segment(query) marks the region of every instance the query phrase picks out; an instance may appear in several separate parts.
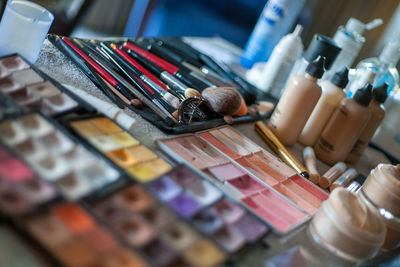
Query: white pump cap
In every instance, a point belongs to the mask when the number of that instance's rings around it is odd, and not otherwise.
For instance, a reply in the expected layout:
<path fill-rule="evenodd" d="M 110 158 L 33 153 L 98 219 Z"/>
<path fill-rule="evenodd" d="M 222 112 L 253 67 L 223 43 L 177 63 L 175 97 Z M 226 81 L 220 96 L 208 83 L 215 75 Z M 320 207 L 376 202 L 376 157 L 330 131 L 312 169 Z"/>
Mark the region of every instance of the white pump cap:
<path fill-rule="evenodd" d="M 379 59 L 384 63 L 391 65 L 396 65 L 400 58 L 400 42 L 388 42 L 379 56 Z"/>
<path fill-rule="evenodd" d="M 303 46 L 300 35 L 303 29 L 302 25 L 298 24 L 292 33 L 288 34 L 282 38 L 278 44 L 277 43 L 276 49 L 281 51 L 285 53 L 287 57 L 295 57 L 296 59 L 300 57 L 303 51 Z"/>
<path fill-rule="evenodd" d="M 352 18 L 349 19 L 346 24 L 345 27 L 347 31 L 352 33 L 356 33 L 360 35 L 362 35 L 365 29 L 365 24 L 358 20 L 352 17 Z"/>
<path fill-rule="evenodd" d="M 370 22 L 366 24 L 365 24 L 358 20 L 352 17 L 351 17 L 346 24 L 345 27 L 348 32 L 362 36 L 365 30 L 370 30 L 375 28 L 379 26 L 383 23 L 382 19 L 375 19 Z"/>

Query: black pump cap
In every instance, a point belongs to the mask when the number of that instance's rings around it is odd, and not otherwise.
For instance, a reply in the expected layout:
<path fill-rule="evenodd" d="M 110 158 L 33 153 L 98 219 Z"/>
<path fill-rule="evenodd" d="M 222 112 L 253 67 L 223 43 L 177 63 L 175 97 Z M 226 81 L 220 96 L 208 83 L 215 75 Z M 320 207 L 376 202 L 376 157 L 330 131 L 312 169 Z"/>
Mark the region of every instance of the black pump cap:
<path fill-rule="evenodd" d="M 368 106 L 372 98 L 372 85 L 368 83 L 364 86 L 364 87 L 357 90 L 353 98 L 355 101 L 361 105 L 366 106 Z"/>
<path fill-rule="evenodd" d="M 313 38 L 304 55 L 304 58 L 309 62 L 310 62 L 320 55 L 325 57 L 326 59 L 325 66 L 326 70 L 329 70 L 332 64 L 342 49 L 337 45 L 335 41 L 328 37 L 323 35 L 317 34 L 315 34 Z"/>
<path fill-rule="evenodd" d="M 335 85 L 343 89 L 344 88 L 345 88 L 349 81 L 348 77 L 349 69 L 346 67 L 343 68 L 343 69 L 339 71 L 334 74 L 330 81 Z"/>
<path fill-rule="evenodd" d="M 321 56 L 318 56 L 315 60 L 310 63 L 309 64 L 306 69 L 306 73 L 307 73 L 312 76 L 318 78 L 318 79 L 321 78 L 325 71 L 325 57 Z"/>
<path fill-rule="evenodd" d="M 388 85 L 387 83 L 383 83 L 383 84 L 379 86 L 374 88 L 372 92 L 372 95 L 375 100 L 381 103 L 384 103 L 387 98 L 387 91 Z"/>

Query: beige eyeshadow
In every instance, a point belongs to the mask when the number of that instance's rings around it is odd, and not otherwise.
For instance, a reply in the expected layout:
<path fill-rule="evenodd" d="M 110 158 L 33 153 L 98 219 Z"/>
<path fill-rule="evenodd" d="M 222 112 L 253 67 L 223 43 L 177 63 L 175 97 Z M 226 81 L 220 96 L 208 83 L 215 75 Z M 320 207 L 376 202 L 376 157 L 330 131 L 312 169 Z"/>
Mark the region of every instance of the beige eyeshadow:
<path fill-rule="evenodd" d="M 29 85 L 26 87 L 30 90 L 35 94 L 43 98 L 46 98 L 51 97 L 57 95 L 61 93 L 59 89 L 52 84 L 51 82 L 47 81 L 44 82 L 31 85 Z"/>
<path fill-rule="evenodd" d="M 126 148 L 127 147 L 134 146 L 139 144 L 139 141 L 134 138 L 128 133 L 124 131 L 123 132 L 119 132 L 108 135 L 114 140 L 121 145 Z"/>
<path fill-rule="evenodd" d="M 102 133 L 97 127 L 88 120 L 81 120 L 77 121 L 74 121 L 70 123 L 70 125 L 74 130 L 78 132 L 82 135 L 86 137 L 101 135 Z"/>
<path fill-rule="evenodd" d="M 25 70 L 17 71 L 12 73 L 11 76 L 10 76 L 13 81 L 21 85 L 28 85 L 41 82 L 45 80 L 37 73 L 32 69 L 27 69 Z"/>
<path fill-rule="evenodd" d="M 133 146 L 126 149 L 127 152 L 135 158 L 138 162 L 142 162 L 154 159 L 158 158 L 157 157 L 157 155 L 146 147 L 142 145 L 136 145 L 138 146 Z"/>
<path fill-rule="evenodd" d="M 91 121 L 99 130 L 105 134 L 108 134 L 123 131 L 121 128 L 112 121 L 110 119 L 102 117 L 103 118 L 97 118 L 91 119 Z"/>

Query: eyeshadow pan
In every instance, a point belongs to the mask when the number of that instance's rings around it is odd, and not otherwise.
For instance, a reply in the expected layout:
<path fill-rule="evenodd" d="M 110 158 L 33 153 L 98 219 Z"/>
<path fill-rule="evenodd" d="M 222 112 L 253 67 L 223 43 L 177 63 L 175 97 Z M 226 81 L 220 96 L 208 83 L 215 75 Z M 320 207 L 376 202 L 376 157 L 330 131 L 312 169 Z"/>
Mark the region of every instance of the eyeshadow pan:
<path fill-rule="evenodd" d="M 14 145 L 19 143 L 22 142 L 28 138 L 28 136 L 21 126 L 18 123 L 11 120 L 7 120 L 0 123 L 0 136 L 4 141 L 6 143 L 10 145 Z"/>
<path fill-rule="evenodd" d="M 38 142 L 37 139 L 31 138 L 29 138 L 19 143 L 14 146 L 15 151 L 21 155 L 22 155 L 29 161 L 39 161 L 48 155 L 45 147 Z"/>
<path fill-rule="evenodd" d="M 107 156 L 119 166 L 123 168 L 126 168 L 135 164 L 138 163 L 138 160 L 124 148 L 120 149 L 119 149 L 107 152 Z"/>
<path fill-rule="evenodd" d="M 166 176 L 164 175 L 158 179 L 148 184 L 149 189 L 161 200 L 164 201 L 168 201 L 177 196 L 182 190 L 182 188 L 172 180 Z"/>
<path fill-rule="evenodd" d="M 251 209 L 259 216 L 268 222 L 276 229 L 281 232 L 287 231 L 292 226 L 287 222 L 285 221 L 281 218 L 275 215 L 275 214 L 262 204 L 250 197 L 249 197 L 242 200 L 244 204 L 245 204 Z"/>
<path fill-rule="evenodd" d="M 191 246 L 184 252 L 184 256 L 187 261 L 194 266 L 203 267 L 208 267 L 217 266 L 225 261 L 225 254 L 209 241 L 203 239 L 196 242 Z"/>
<path fill-rule="evenodd" d="M 150 181 L 169 171 L 172 167 L 162 159 L 161 158 L 157 158 L 157 159 L 140 163 L 128 168 L 127 169 L 128 172 L 139 181 L 145 183 Z"/>
<path fill-rule="evenodd" d="M 196 199 L 196 200 L 200 205 L 205 206 L 209 205 L 215 202 L 222 197 L 222 195 L 221 191 L 207 181 L 200 178 L 199 178 L 194 181 L 194 182 L 184 188 Z"/>
<path fill-rule="evenodd" d="M 71 150 L 75 145 L 72 141 L 59 131 L 55 131 L 45 135 L 40 138 L 41 143 L 50 151 L 54 153 L 61 154 L 65 153 Z"/>
<path fill-rule="evenodd" d="M 251 152 L 246 149 L 242 146 L 231 139 L 226 135 L 221 132 L 222 131 L 216 130 L 212 130 L 208 132 L 210 133 L 221 142 L 226 146 L 233 150 L 242 156 L 249 155 Z"/>
<path fill-rule="evenodd" d="M 37 172 L 45 179 L 49 181 L 54 181 L 70 172 L 70 168 L 66 162 L 60 157 L 53 157 L 49 155 L 42 159 L 41 159 L 37 162 L 33 162 L 34 167 Z"/>
<path fill-rule="evenodd" d="M 245 195 L 248 196 L 253 194 L 259 192 L 265 188 L 265 187 L 257 182 L 252 178 L 248 175 L 246 175 L 239 178 L 234 179 L 227 181 Z"/>
<path fill-rule="evenodd" d="M 107 134 L 119 132 L 123 131 L 121 128 L 112 121 L 110 119 L 103 117 L 98 117 L 100 118 L 95 118 L 90 120 L 92 124 L 96 126 L 103 134 Z"/>
<path fill-rule="evenodd" d="M 52 84 L 52 83 L 48 81 L 44 81 L 46 82 L 34 84 L 32 85 L 28 85 L 27 88 L 33 92 L 35 94 L 42 98 L 46 98 L 51 97 L 57 95 L 61 93 L 59 89 Z"/>
<path fill-rule="evenodd" d="M 49 201 L 54 198 L 57 194 L 57 193 L 52 185 L 51 185 L 45 181 L 38 178 L 34 178 L 36 179 L 30 179 L 22 182 L 17 185 L 19 191 L 31 202 L 35 204 L 38 204 L 43 203 Z"/>
<path fill-rule="evenodd" d="M 35 95 L 31 90 L 25 87 L 13 91 L 8 94 L 11 99 L 19 105 L 24 106 L 40 100 L 39 96 Z"/>
<path fill-rule="evenodd" d="M 85 137 L 90 137 L 100 135 L 102 135 L 102 132 L 89 120 L 78 120 L 76 121 L 70 122 L 70 126 L 76 131 L 78 132 Z"/>
<path fill-rule="evenodd" d="M 44 81 L 42 77 L 33 70 L 34 69 L 29 68 L 24 70 L 16 71 L 11 74 L 11 78 L 18 84 L 23 86 L 40 82 Z"/>
<path fill-rule="evenodd" d="M 155 204 L 155 200 L 150 194 L 145 191 L 140 187 L 136 185 L 137 186 L 130 186 L 121 190 L 115 196 L 116 200 L 129 210 L 137 212 L 142 211 L 149 208 L 151 206 Z"/>
<path fill-rule="evenodd" d="M 277 170 L 269 165 L 262 159 L 256 155 L 251 155 L 247 157 L 248 160 L 263 171 L 264 172 L 272 177 L 276 180 L 279 181 L 283 181 L 287 179 L 287 177 Z"/>
<path fill-rule="evenodd" d="M 124 131 L 123 132 L 119 132 L 115 133 L 109 135 L 113 140 L 120 144 L 124 148 L 137 145 L 139 144 L 139 141 L 134 138 L 128 133 Z"/>
<path fill-rule="evenodd" d="M 116 247 L 117 245 L 116 241 L 112 238 L 110 234 L 102 228 L 97 226 L 96 226 L 91 229 L 87 231 L 81 235 L 83 241 L 85 242 L 98 253 L 106 252 Z"/>
<path fill-rule="evenodd" d="M 170 140 L 164 140 L 163 143 L 165 145 L 171 149 L 189 163 L 199 169 L 205 169 L 207 165 L 205 161 L 200 157 L 198 157 L 180 144 L 177 140 L 173 139 L 168 139 Z"/>
<path fill-rule="evenodd" d="M 126 216 L 128 212 L 124 206 L 119 204 L 117 200 L 115 200 L 115 197 L 110 197 L 98 203 L 94 206 L 94 213 L 106 222 L 114 224 L 117 221 Z"/>
<path fill-rule="evenodd" d="M 282 183 L 282 184 L 305 200 L 309 203 L 316 208 L 319 208 L 321 204 L 322 201 L 307 191 L 290 179 L 283 182 Z"/>
<path fill-rule="evenodd" d="M 289 204 L 288 202 L 278 195 L 272 191 L 266 188 L 261 194 L 257 194 L 251 197 L 256 201 L 257 201 L 275 215 L 289 223 L 289 224 L 294 225 L 298 223 L 307 219 L 307 215 Z"/>
<path fill-rule="evenodd" d="M 207 141 L 229 157 L 233 159 L 237 159 L 241 157 L 242 156 L 224 143 L 208 132 L 198 133 L 199 136 Z"/>
<path fill-rule="evenodd" d="M 153 262 L 155 266 L 163 266 L 171 262 L 172 262 L 176 255 L 169 246 L 160 240 L 156 239 L 148 245 L 143 249 L 144 254 L 147 255 L 149 259 Z"/>
<path fill-rule="evenodd" d="M 278 184 L 273 187 L 273 188 L 283 195 L 285 196 L 295 204 L 297 205 L 306 212 L 311 215 L 315 213 L 318 209 L 302 198 L 288 188 L 284 185 L 282 184 Z"/>
<path fill-rule="evenodd" d="M 32 205 L 23 195 L 11 187 L 7 187 L 9 188 L 0 188 L 0 210 L 1 210 L 5 213 L 11 215 L 21 215 L 26 213 L 31 210 L 32 210 L 33 206 Z"/>
<path fill-rule="evenodd" d="M 165 244 L 167 244 L 173 248 L 174 250 L 179 251 L 183 250 L 188 247 L 192 244 L 199 238 L 197 234 L 189 228 L 186 224 L 179 222 L 175 222 L 164 228 L 161 234 L 161 240 L 163 240 Z"/>
<path fill-rule="evenodd" d="M 136 158 L 137 161 L 140 162 L 156 159 L 157 157 L 158 156 L 146 147 L 142 145 L 138 145 L 136 146 L 130 147 L 126 149 L 129 154 Z"/>
<path fill-rule="evenodd" d="M 105 263 L 105 266 L 116 267 L 120 266 L 133 267 L 149 267 L 150 265 L 138 254 L 130 250 L 121 247 L 116 250 L 113 250 L 108 253 L 107 252 L 106 258 L 101 260 L 101 262 L 99 266 L 103 266 L 103 263 Z"/>
<path fill-rule="evenodd" d="M 240 177 L 246 175 L 246 172 L 244 171 L 239 167 L 231 163 L 227 163 L 222 165 L 211 167 L 208 169 L 213 175 L 219 179 L 219 180 L 224 181 L 235 179 Z"/>
<path fill-rule="evenodd" d="M 262 151 L 255 153 L 255 154 L 271 166 L 275 166 L 276 167 L 275 169 L 279 170 L 281 173 L 287 177 L 290 177 L 297 174 L 294 170 L 284 163 L 277 158 L 273 155 L 264 151 Z"/>
<path fill-rule="evenodd" d="M 307 181 L 302 177 L 298 175 L 296 175 L 290 178 L 290 179 L 303 188 L 307 191 L 309 192 L 322 201 L 326 200 L 328 198 L 328 194 L 324 192 L 318 188 L 314 185 Z"/>
<path fill-rule="evenodd" d="M 175 168 L 170 172 L 166 175 L 172 179 L 178 184 L 181 186 L 186 187 L 190 186 L 191 184 L 196 182 L 199 178 L 196 173 L 195 173 L 187 167 L 183 165 L 178 166 L 180 167 Z"/>
<path fill-rule="evenodd" d="M 116 150 L 122 148 L 122 145 L 118 143 L 108 135 L 98 135 L 96 136 L 92 136 L 88 138 L 88 141 L 98 149 L 103 152 L 111 151 L 112 150 Z"/>
<path fill-rule="evenodd" d="M 61 244 L 69 240 L 71 236 L 71 234 L 68 229 L 62 221 L 58 218 L 54 216 L 48 214 L 37 216 L 28 219 L 25 223 L 26 227 L 31 234 L 37 239 L 44 244 L 49 247 L 53 247 L 59 244 Z"/>
<path fill-rule="evenodd" d="M 115 223 L 114 227 L 121 237 L 125 239 L 128 244 L 136 248 L 142 247 L 149 243 L 155 237 L 156 233 L 154 229 L 148 224 L 139 216 L 131 214 Z"/>
<path fill-rule="evenodd" d="M 163 207 L 158 205 L 156 205 L 152 207 L 141 212 L 142 217 L 151 225 L 159 229 L 163 227 L 171 222 L 173 218 L 171 213 Z"/>
<path fill-rule="evenodd" d="M 34 114 L 30 114 L 32 115 L 28 115 L 20 117 L 18 121 L 19 121 L 21 125 L 28 134 L 33 137 L 40 137 L 50 133 L 50 132 L 54 131 L 54 127 L 42 117 L 40 115 Z"/>
<path fill-rule="evenodd" d="M 273 186 L 279 183 L 279 182 L 269 175 L 265 173 L 256 166 L 250 162 L 244 157 L 243 158 L 237 159 L 236 162 L 240 164 L 243 167 L 249 172 L 259 179 L 267 184 L 267 185 L 272 186 Z"/>
<path fill-rule="evenodd" d="M 222 219 L 216 211 L 212 208 L 208 208 L 204 210 L 197 213 L 197 214 L 193 216 L 192 220 L 193 224 L 203 232 L 209 234 L 210 234 L 216 231 L 221 228 L 224 224 L 223 220 Z"/>
<path fill-rule="evenodd" d="M 52 213 L 64 223 L 72 233 L 82 233 L 92 229 L 95 223 L 93 219 L 79 206 L 77 204 L 69 203 L 65 203 L 52 208 Z"/>
<path fill-rule="evenodd" d="M 69 110 L 77 106 L 78 104 L 71 98 L 67 95 L 63 93 L 52 96 L 43 99 L 43 102 L 46 107 L 44 109 L 45 111 L 46 109 L 48 114 L 59 113 Z"/>
<path fill-rule="evenodd" d="M 238 251 L 244 246 L 246 241 L 244 237 L 237 230 L 230 226 L 225 226 L 220 229 L 215 233 L 213 235 L 219 245 L 220 245 L 227 251 L 231 253 L 237 252 Z"/>
<path fill-rule="evenodd" d="M 116 267 L 120 266 L 129 267 L 147 267 L 149 266 L 140 256 L 133 252 L 128 250 L 121 247 L 120 248 L 114 249 L 110 251 L 106 255 L 104 259 L 102 260 L 105 264 L 105 266 L 110 267 Z M 101 263 L 100 266 L 102 266 Z"/>
<path fill-rule="evenodd" d="M 189 137 L 184 137 L 175 139 L 178 143 L 190 152 L 195 157 L 199 159 L 204 162 L 205 166 L 204 167 L 217 165 L 218 163 L 214 158 L 210 156 L 201 149 L 195 145 L 197 138 L 198 137 L 192 136 L 187 136 Z"/>
<path fill-rule="evenodd" d="M 173 210 L 175 210 L 177 213 L 186 218 L 191 216 L 195 214 L 201 207 L 200 207 L 199 203 L 197 203 L 195 199 L 189 195 L 187 193 L 183 192 L 176 197 L 169 201 L 169 204 Z"/>
<path fill-rule="evenodd" d="M 29 64 L 24 61 L 23 59 L 18 56 L 10 56 L 8 57 L 7 57 L 0 59 L 0 63 L 6 68 L 10 71 L 20 70 L 24 69 L 29 68 Z"/>
<path fill-rule="evenodd" d="M 68 266 L 89 266 L 96 262 L 96 253 L 85 244 L 79 240 L 74 238 L 67 241 L 52 248 L 52 251 L 56 256 L 62 263 L 63 265 Z"/>
<path fill-rule="evenodd" d="M 247 242 L 254 242 L 258 240 L 264 235 L 268 232 L 268 228 L 260 222 L 254 217 L 247 214 L 243 216 L 231 226 L 243 235 Z"/>
<path fill-rule="evenodd" d="M 229 162 L 229 160 L 223 155 L 217 151 L 202 139 L 200 137 L 193 135 L 195 136 L 191 136 L 185 137 L 192 145 L 198 148 L 198 150 L 205 153 L 215 161 L 219 164 L 223 164 Z"/>
<path fill-rule="evenodd" d="M 9 158 L 0 162 L 0 177 L 6 178 L 7 179 L 11 182 L 17 182 L 24 181 L 29 179 L 33 179 L 34 175 L 31 169 L 25 164 L 18 159 L 16 158 Z"/>
<path fill-rule="evenodd" d="M 255 153 L 261 150 L 261 148 L 253 143 L 248 141 L 245 137 L 242 136 L 233 129 L 230 127 L 224 127 L 219 129 L 220 133 L 221 132 L 232 140 L 235 144 L 239 145 L 249 151 L 253 153 Z"/>
<path fill-rule="evenodd" d="M 231 201 L 230 199 L 224 198 L 213 206 L 216 211 L 221 216 L 225 223 L 231 224 L 235 222 L 241 218 L 245 213 L 244 209 Z"/>
<path fill-rule="evenodd" d="M 76 173 L 70 173 L 66 175 L 57 180 L 55 183 L 66 198 L 70 200 L 77 200 L 90 192 L 91 188 L 91 186 L 88 181 L 87 181 Z"/>

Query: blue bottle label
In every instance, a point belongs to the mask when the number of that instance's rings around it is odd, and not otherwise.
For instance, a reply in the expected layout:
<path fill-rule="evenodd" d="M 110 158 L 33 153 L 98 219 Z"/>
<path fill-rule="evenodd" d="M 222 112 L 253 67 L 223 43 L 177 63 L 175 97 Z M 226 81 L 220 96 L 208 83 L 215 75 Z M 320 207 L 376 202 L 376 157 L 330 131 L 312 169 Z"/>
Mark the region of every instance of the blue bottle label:
<path fill-rule="evenodd" d="M 276 0 L 271 0 L 268 4 L 266 8 L 264 9 L 263 16 L 264 21 L 271 26 L 274 26 L 277 22 L 281 20 L 286 16 L 287 12 L 287 11 L 286 7 L 282 5 L 282 1 Z"/>

